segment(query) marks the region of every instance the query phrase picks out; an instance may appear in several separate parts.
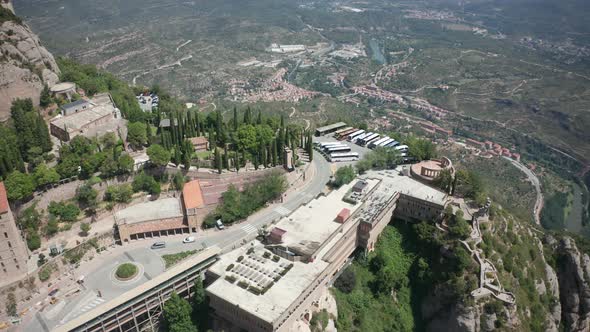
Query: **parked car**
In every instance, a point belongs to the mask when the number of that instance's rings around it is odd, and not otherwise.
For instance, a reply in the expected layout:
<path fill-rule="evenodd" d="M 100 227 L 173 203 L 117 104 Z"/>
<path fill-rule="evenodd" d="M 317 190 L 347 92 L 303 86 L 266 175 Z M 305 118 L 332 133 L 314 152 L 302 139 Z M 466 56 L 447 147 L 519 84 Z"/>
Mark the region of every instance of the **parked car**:
<path fill-rule="evenodd" d="M 51 290 L 48 294 L 48 296 L 52 297 L 53 296 L 59 291 L 59 288 L 58 288 Z"/>
<path fill-rule="evenodd" d="M 156 242 L 152 244 L 151 249 L 157 249 L 164 248 L 166 247 L 166 243 L 164 242 Z"/>
<path fill-rule="evenodd" d="M 190 237 L 185 237 L 187 238 L 183 239 L 183 243 L 191 243 L 195 242 L 195 237 L 193 236 L 188 236 Z"/>
<path fill-rule="evenodd" d="M 222 223 L 221 219 L 219 219 L 216 221 L 216 225 L 219 230 L 223 230 L 225 228 L 223 223 Z"/>

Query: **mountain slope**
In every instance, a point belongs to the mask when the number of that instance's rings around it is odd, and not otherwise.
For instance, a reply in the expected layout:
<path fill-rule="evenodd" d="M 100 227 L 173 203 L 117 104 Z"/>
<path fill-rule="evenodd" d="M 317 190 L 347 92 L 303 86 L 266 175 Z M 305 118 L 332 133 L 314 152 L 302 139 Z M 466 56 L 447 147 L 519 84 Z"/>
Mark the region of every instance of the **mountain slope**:
<path fill-rule="evenodd" d="M 0 9 L 0 122 L 8 119 L 10 115 L 10 107 L 12 100 L 19 98 L 32 98 L 35 105 L 38 105 L 40 94 L 45 84 L 51 87 L 58 82 L 59 69 L 52 54 L 42 46 L 37 35 L 10 10 L 11 3 L 5 3 Z"/>

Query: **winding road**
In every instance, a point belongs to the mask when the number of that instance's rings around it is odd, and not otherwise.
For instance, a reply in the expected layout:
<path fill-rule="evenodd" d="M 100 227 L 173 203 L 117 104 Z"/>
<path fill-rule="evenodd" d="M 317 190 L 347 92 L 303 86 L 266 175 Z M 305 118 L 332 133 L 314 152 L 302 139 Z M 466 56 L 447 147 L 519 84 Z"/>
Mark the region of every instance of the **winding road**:
<path fill-rule="evenodd" d="M 516 167 L 526 174 L 527 177 L 532 184 L 535 188 L 536 192 L 536 201 L 533 210 L 534 219 L 536 224 L 540 226 L 541 225 L 540 218 L 541 211 L 543 207 L 543 203 L 544 201 L 542 192 L 540 182 L 537 176 L 529 169 L 521 163 L 517 161 L 507 157 L 502 157 L 512 163 Z"/>

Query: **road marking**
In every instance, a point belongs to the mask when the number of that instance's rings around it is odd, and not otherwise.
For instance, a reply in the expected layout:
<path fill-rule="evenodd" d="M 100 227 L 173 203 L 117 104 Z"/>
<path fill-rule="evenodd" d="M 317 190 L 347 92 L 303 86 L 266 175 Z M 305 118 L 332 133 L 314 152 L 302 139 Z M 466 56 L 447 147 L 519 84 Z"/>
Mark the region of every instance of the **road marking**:
<path fill-rule="evenodd" d="M 240 228 L 248 234 L 252 234 L 251 233 L 257 232 L 257 228 L 250 224 L 247 224 L 243 226 Z"/>
<path fill-rule="evenodd" d="M 282 206 L 279 206 L 275 208 L 274 211 L 283 216 L 287 215 L 292 211 Z"/>

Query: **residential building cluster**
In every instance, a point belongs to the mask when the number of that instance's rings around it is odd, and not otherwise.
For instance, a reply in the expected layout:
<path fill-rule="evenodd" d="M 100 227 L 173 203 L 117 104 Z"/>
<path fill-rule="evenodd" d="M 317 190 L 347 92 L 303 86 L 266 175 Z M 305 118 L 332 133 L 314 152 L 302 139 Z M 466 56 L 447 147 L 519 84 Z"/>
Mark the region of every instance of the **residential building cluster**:
<path fill-rule="evenodd" d="M 281 68 L 269 79 L 264 82 L 261 88 L 256 91 L 248 92 L 244 89 L 235 89 L 236 92 L 244 92 L 243 101 L 250 102 L 265 101 L 263 102 L 277 101 L 296 102 L 314 97 L 322 94 L 321 93 L 304 89 L 296 86 L 284 80 L 284 76 L 288 73 L 286 68 Z"/>

